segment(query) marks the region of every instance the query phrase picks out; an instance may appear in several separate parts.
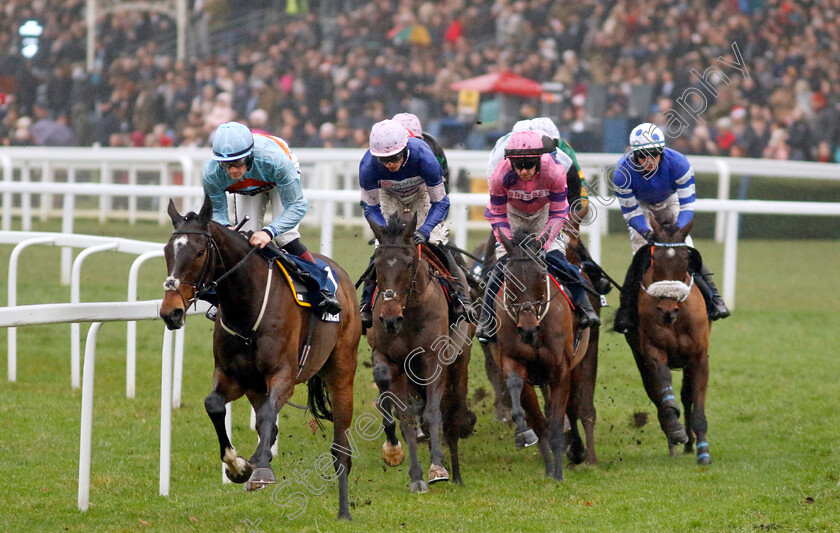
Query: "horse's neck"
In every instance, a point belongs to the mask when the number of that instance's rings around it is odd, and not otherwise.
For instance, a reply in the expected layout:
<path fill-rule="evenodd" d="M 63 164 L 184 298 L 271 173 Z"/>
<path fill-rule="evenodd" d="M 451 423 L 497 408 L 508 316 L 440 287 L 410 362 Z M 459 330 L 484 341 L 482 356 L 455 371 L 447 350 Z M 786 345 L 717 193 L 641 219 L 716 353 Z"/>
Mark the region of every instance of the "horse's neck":
<path fill-rule="evenodd" d="M 235 301 L 240 300 L 243 296 L 249 299 L 260 297 L 265 283 L 265 276 L 268 271 L 264 261 L 254 254 L 241 266 L 233 270 L 251 249 L 242 243 L 236 234 L 220 225 L 212 222 L 209 229 L 218 249 L 218 259 L 213 277 L 214 281 L 229 272 L 231 273 L 219 284 L 218 292 L 220 300 Z"/>
<path fill-rule="evenodd" d="M 422 257 L 418 262 L 417 269 L 413 282 L 414 286 L 414 290 L 410 295 L 406 303 L 407 308 L 417 307 L 425 304 L 440 284 L 441 283 L 434 283 L 430 271 L 430 263 Z"/>

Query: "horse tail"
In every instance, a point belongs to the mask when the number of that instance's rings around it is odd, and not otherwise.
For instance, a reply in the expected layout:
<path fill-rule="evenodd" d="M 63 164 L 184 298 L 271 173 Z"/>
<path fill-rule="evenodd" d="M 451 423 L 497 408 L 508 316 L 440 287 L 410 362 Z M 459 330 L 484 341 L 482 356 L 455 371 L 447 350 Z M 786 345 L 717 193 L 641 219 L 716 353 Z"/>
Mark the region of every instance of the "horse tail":
<path fill-rule="evenodd" d="M 326 384 L 322 377 L 315 373 L 307 382 L 308 392 L 308 397 L 307 404 L 310 411 L 318 423 L 319 427 L 322 427 L 320 420 L 326 420 L 333 421 L 333 415 L 329 395 L 326 388 Z"/>

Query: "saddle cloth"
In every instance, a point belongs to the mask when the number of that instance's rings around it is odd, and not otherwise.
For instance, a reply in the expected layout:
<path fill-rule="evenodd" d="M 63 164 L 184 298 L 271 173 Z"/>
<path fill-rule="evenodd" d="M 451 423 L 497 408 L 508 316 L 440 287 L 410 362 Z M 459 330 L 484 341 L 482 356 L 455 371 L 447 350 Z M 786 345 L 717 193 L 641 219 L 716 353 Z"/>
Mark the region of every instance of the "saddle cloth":
<path fill-rule="evenodd" d="M 334 296 L 338 288 L 338 283 L 335 275 L 328 263 L 316 258 L 316 265 L 291 254 L 283 254 L 275 260 L 291 290 L 295 297 L 296 304 L 302 307 L 311 307 L 316 298 L 312 291 L 312 286 L 299 276 L 293 273 L 296 267 L 306 272 L 311 279 L 317 281 L 319 288 L 328 290 Z M 339 314 L 325 314 L 320 317 L 325 322 L 339 322 Z M 286 261 L 294 262 L 293 268 L 287 268 Z"/>

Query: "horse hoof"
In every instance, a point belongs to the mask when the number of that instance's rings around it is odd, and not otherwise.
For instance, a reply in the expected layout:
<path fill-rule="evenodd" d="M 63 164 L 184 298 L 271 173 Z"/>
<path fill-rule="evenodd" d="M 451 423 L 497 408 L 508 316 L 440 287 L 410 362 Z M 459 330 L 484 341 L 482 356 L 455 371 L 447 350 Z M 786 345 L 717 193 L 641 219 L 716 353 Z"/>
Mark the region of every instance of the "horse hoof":
<path fill-rule="evenodd" d="M 264 488 L 271 484 L 276 483 L 276 478 L 271 468 L 256 468 L 253 472 L 249 480 L 245 483 L 244 488 L 245 491 L 256 491 Z"/>
<path fill-rule="evenodd" d="M 516 448 L 523 448 L 531 446 L 537 443 L 539 439 L 538 438 L 535 433 L 531 428 L 521 433 L 515 434 L 515 444 Z"/>
<path fill-rule="evenodd" d="M 697 456 L 697 464 L 702 466 L 711 464 L 711 459 L 708 453 L 705 453 Z"/>
<path fill-rule="evenodd" d="M 249 480 L 253 471 L 253 465 L 241 457 L 237 457 L 235 461 L 236 466 L 239 470 L 239 473 L 232 471 L 230 466 L 226 464 L 224 471 L 229 480 L 234 483 L 241 484 Z"/>
<path fill-rule="evenodd" d="M 410 488 L 411 493 L 421 494 L 429 491 L 428 487 L 425 482 L 421 479 L 422 480 L 412 481 Z"/>
<path fill-rule="evenodd" d="M 428 477 L 430 485 L 441 481 L 449 481 L 449 477 L 448 473 L 444 467 L 440 465 L 431 465 L 430 468 Z"/>
<path fill-rule="evenodd" d="M 670 431 L 667 435 L 669 446 L 674 447 L 684 444 L 688 442 L 688 437 L 684 428 L 680 426 L 677 430 Z"/>
<path fill-rule="evenodd" d="M 404 461 L 404 453 L 399 442 L 395 445 L 391 445 L 387 440 L 383 444 L 383 451 L 382 455 L 385 463 L 390 466 L 398 466 Z"/>

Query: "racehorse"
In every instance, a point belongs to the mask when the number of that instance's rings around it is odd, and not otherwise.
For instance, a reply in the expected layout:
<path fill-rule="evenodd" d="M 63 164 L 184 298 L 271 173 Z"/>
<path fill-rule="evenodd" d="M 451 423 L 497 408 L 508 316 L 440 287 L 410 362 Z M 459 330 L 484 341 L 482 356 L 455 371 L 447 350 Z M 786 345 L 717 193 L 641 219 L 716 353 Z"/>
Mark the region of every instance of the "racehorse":
<path fill-rule="evenodd" d="M 429 483 L 449 480 L 449 475 L 442 463 L 440 433 L 441 425 L 450 451 L 453 482 L 462 484 L 457 442 L 471 433 L 476 418 L 466 408 L 467 380 L 471 338 L 474 332 L 474 324 L 461 318 L 450 327 L 446 296 L 439 280 L 440 270 L 433 267 L 435 259 L 428 247 L 414 245 L 412 237 L 418 221 L 416 214 L 408 224 L 396 216 L 384 227 L 369 223 L 379 243 L 373 258 L 378 287 L 374 297 L 373 312 L 373 326 L 367 331 L 367 338 L 372 350 L 373 375 L 380 392 L 379 407 L 382 411 L 386 441 L 383 445 L 383 460 L 393 467 L 403 462 L 404 453 L 395 431 L 396 424 L 391 414 L 392 407 L 397 407 L 402 434 L 409 447 L 411 492 L 420 493 L 428 491 L 417 456 L 417 432 L 415 426 L 415 414 L 422 414 L 422 421 L 428 430 L 430 453 Z M 453 282 L 467 285 L 462 272 L 458 272 Z M 419 404 L 416 412 L 407 406 Z"/>
<path fill-rule="evenodd" d="M 646 392 L 658 410 L 660 424 L 667 438 L 670 454 L 674 457 L 678 445 L 685 444 L 685 453 L 692 453 L 696 439 L 697 464 L 704 465 L 711 463 L 706 435 L 707 427 L 705 404 L 709 372 L 708 351 L 710 328 L 705 302 L 700 290 L 694 284 L 690 266 L 702 263 L 696 251 L 685 244 L 685 238 L 693 225 L 693 220 L 681 229 L 663 228 L 655 220 L 651 220 L 655 243 L 642 253 L 650 254 L 649 267 L 643 277 L 638 301 L 639 325 L 636 332 L 625 334 L 640 372 Z M 683 381 L 681 399 L 685 413 L 685 429 L 679 423 L 679 409 L 676 403 L 671 380 L 671 369 L 683 369 Z"/>
<path fill-rule="evenodd" d="M 506 378 L 512 405 L 512 417 L 516 427 L 515 444 L 519 448 L 537 444 L 544 461 L 546 475 L 562 481 L 562 455 L 565 450 L 564 419 L 571 389 L 572 370 L 577 366 L 585 354 L 588 343 L 588 332 L 584 329 L 577 352 L 574 345 L 574 319 L 571 304 L 555 279 L 549 275 L 542 260 L 540 242 L 517 231 L 512 241 L 501 235 L 501 241 L 507 252 L 504 285 L 495 306 L 499 324 L 496 343 L 490 344 L 494 357 Z M 546 391 L 546 415 L 541 411 L 534 386 L 544 386 Z"/>
<path fill-rule="evenodd" d="M 566 410 L 569 423 L 567 434 L 567 456 L 573 464 L 587 463 L 596 465 L 597 459 L 594 444 L 594 427 L 596 420 L 596 412 L 594 404 L 594 394 L 597 375 L 599 326 L 590 326 L 589 336 L 584 357 L 572 371 L 571 388 Z M 507 389 L 506 380 L 493 356 L 490 344 L 480 344 L 485 354 L 485 371 L 494 391 L 494 407 L 497 420 L 508 422 L 511 418 L 511 401 Z M 494 247 L 497 239 L 491 231 L 488 241 L 477 246 L 473 253 L 479 257 L 483 257 L 482 268 L 487 270 L 495 265 Z M 573 237 L 567 247 L 567 259 L 571 263 L 579 266 L 581 261 L 576 251 L 579 241 Z M 590 294 L 590 301 L 599 316 L 601 311 L 600 298 Z M 582 423 L 586 439 L 585 444 L 581 437 L 577 422 Z M 473 300 L 481 301 L 481 294 L 474 294 Z M 547 395 L 547 388 L 542 386 L 543 395 Z M 473 262 L 470 268 L 476 268 Z M 581 272 L 585 277 L 587 272 Z"/>
<path fill-rule="evenodd" d="M 245 491 L 257 490 L 276 482 L 270 463 L 272 456 L 271 447 L 278 434 L 276 419 L 279 411 L 292 395 L 296 384 L 307 382 L 309 394 L 309 407 L 316 418 L 329 419 L 334 422 L 334 437 L 331 449 L 339 487 L 339 518 L 349 519 L 348 483 L 351 461 L 347 432 L 351 422 L 353 407 L 353 385 L 362 323 L 356 310 L 354 285 L 343 269 L 330 259 L 320 256 L 329 266 L 338 283 L 337 295 L 343 310 L 335 323 L 318 320 L 309 309 L 298 305 L 277 264 L 255 255 L 246 237 L 211 220 L 212 204 L 206 196 L 201 211 L 181 216 L 171 200 L 167 209 L 175 230 L 164 249 L 168 272 L 160 315 L 170 330 L 183 327 L 187 308 L 208 288 L 215 286 L 219 302 L 213 341 L 215 365 L 212 391 L 205 400 L 205 407 L 215 427 L 227 476 L 236 483 L 245 483 Z M 259 443 L 252 457 L 247 461 L 236 453 L 225 429 L 225 403 L 247 396 L 256 413 Z"/>

